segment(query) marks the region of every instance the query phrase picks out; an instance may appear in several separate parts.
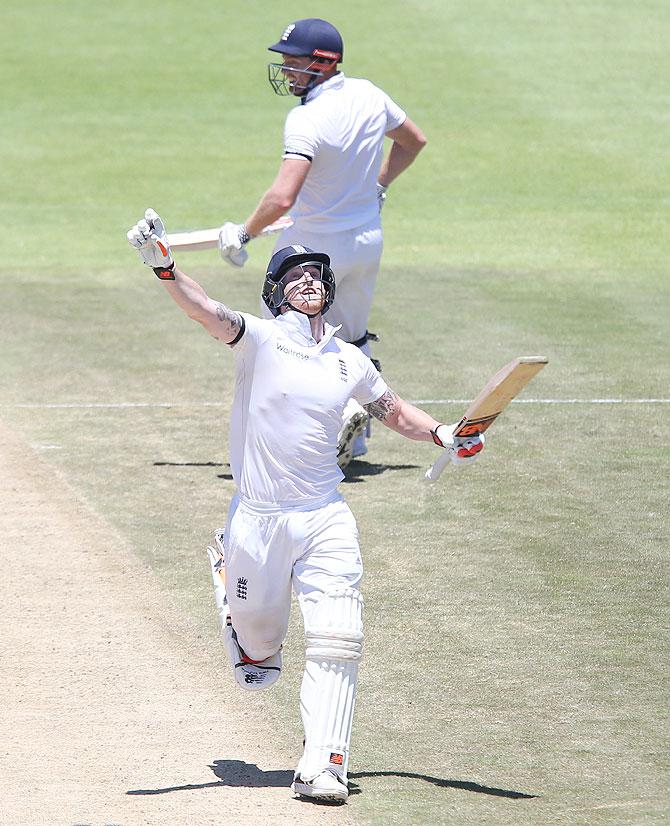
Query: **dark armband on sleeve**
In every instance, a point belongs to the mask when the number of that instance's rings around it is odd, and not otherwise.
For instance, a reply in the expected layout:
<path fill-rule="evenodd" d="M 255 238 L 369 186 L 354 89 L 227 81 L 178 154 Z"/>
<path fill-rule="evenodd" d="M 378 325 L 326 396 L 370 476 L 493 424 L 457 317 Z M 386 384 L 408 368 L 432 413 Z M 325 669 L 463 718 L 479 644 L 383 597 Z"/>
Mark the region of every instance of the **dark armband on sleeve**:
<path fill-rule="evenodd" d="M 231 347 L 238 343 L 245 331 L 246 327 L 246 323 L 244 317 L 239 313 L 240 324 L 240 328 L 237 334 L 233 340 L 227 344 Z"/>
<path fill-rule="evenodd" d="M 313 157 L 303 152 L 291 149 L 286 147 L 282 156 L 283 159 L 290 158 L 300 158 L 305 159 L 312 163 Z"/>

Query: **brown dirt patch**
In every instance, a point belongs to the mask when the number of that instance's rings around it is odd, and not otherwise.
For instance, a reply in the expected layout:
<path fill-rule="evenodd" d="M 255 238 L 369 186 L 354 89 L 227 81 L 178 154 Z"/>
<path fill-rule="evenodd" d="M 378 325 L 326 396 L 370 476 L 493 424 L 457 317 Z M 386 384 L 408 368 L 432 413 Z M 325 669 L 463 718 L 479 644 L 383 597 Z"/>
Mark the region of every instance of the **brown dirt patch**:
<path fill-rule="evenodd" d="M 280 824 L 352 824 L 348 809 L 313 805 L 293 799 L 288 784 L 298 755 L 276 744 L 268 745 L 267 728 L 254 719 L 254 698 L 235 691 L 232 679 L 212 673 L 189 635 L 188 621 L 167 604 L 150 569 L 142 565 L 125 542 L 30 446 L 0 423 L 0 649 L 3 665 L 0 673 L 2 746 L 0 752 L 2 786 L 1 824 L 88 824 L 98 826 L 237 824 L 244 822 Z M 221 670 L 227 667 L 222 649 Z"/>

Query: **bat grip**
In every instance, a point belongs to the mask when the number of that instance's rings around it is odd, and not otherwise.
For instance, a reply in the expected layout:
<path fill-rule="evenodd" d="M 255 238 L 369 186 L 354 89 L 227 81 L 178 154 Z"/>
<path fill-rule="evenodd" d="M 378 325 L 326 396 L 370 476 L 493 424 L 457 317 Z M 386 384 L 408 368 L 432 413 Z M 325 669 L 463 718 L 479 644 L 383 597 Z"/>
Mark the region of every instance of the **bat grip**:
<path fill-rule="evenodd" d="M 424 477 L 427 482 L 436 482 L 446 467 L 451 461 L 450 452 L 450 448 L 447 448 L 441 453 L 431 467 L 426 470 Z"/>

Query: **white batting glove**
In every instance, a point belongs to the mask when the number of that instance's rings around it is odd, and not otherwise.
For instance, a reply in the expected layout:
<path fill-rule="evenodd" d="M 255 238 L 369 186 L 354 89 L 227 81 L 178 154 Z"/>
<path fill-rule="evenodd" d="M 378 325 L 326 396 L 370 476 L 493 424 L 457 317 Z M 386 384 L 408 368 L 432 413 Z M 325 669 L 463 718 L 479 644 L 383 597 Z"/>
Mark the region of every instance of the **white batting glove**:
<path fill-rule="evenodd" d="M 485 437 L 483 433 L 477 435 L 463 438 L 457 436 L 454 440 L 454 445 L 451 460 L 454 465 L 461 466 L 465 466 L 472 465 L 478 458 L 485 445 Z"/>
<path fill-rule="evenodd" d="M 231 222 L 227 222 L 220 228 L 218 244 L 221 257 L 226 261 L 231 264 L 238 267 L 242 267 L 248 258 L 248 252 L 243 247 L 251 238 L 243 224 L 235 224 Z"/>
<path fill-rule="evenodd" d="M 381 213 L 383 207 L 387 197 L 387 191 L 388 187 L 384 186 L 377 182 L 376 187 L 378 204 L 379 208 L 379 212 Z"/>
<path fill-rule="evenodd" d="M 174 280 L 173 270 L 174 266 L 164 224 L 161 218 L 152 208 L 145 210 L 145 217 L 127 232 L 128 242 L 136 248 L 143 262 L 148 266 L 153 268 L 157 276 L 163 280 Z"/>
<path fill-rule="evenodd" d="M 450 459 L 453 464 L 459 466 L 465 466 L 472 465 L 477 459 L 485 444 L 485 437 L 483 433 L 477 435 L 464 437 L 454 437 L 453 432 L 455 425 L 439 425 L 435 430 L 431 432 L 434 442 L 450 452 Z"/>

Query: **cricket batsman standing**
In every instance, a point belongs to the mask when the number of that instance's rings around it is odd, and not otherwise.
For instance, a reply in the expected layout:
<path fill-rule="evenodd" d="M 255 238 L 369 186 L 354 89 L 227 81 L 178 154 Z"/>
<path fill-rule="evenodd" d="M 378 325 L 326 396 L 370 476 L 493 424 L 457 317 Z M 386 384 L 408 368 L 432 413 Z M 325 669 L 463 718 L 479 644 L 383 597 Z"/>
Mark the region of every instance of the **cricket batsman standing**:
<path fill-rule="evenodd" d="M 363 644 L 362 565 L 355 519 L 337 489 L 343 475 L 337 464 L 337 438 L 345 405 L 352 397 L 385 425 L 410 439 L 434 442 L 449 451 L 454 464 L 472 464 L 484 444 L 480 438 L 461 440 L 453 438 L 452 429 L 395 395 L 360 349 L 336 337 L 337 329 L 324 321 L 337 293 L 329 256 L 296 243 L 275 252 L 269 263 L 261 296 L 272 317 L 268 320 L 231 309 L 207 296 L 203 289 L 174 265 L 162 220 L 151 208 L 128 233 L 129 242 L 154 271 L 178 306 L 215 338 L 231 348 L 237 369 L 230 427 L 230 463 L 237 491 L 230 505 L 226 528 L 209 552 L 221 629 L 237 683 L 246 691 L 267 688 L 279 679 L 293 589 L 298 599 L 304 622 L 307 659 L 299 698 L 306 742 L 291 787 L 296 794 L 318 800 L 344 802 L 348 796 L 347 773 L 358 670 Z"/>
<path fill-rule="evenodd" d="M 282 58 L 282 63 L 269 63 L 269 80 L 276 94 L 295 96 L 300 103 L 288 113 L 285 124 L 283 158 L 276 178 L 244 224 L 225 223 L 220 232 L 219 247 L 223 259 L 239 267 L 247 260 L 246 243 L 288 211 L 295 222 L 279 238 L 274 251 L 295 243 L 328 253 L 337 279 L 337 291 L 328 317 L 339 329 L 338 336 L 360 348 L 365 355 L 370 356 L 368 321 L 382 253 L 381 210 L 389 185 L 410 165 L 427 142 L 421 130 L 387 94 L 367 80 L 346 77 L 337 67 L 343 58 L 343 41 L 336 27 L 322 19 L 300 19 L 286 26 L 278 42 L 268 48 Z M 340 436 L 339 465 L 344 468 L 352 458 L 367 452 L 363 434 L 368 418 L 355 403 L 348 409 Z M 384 140 L 387 135 L 392 141 L 388 155 L 384 158 Z"/>

